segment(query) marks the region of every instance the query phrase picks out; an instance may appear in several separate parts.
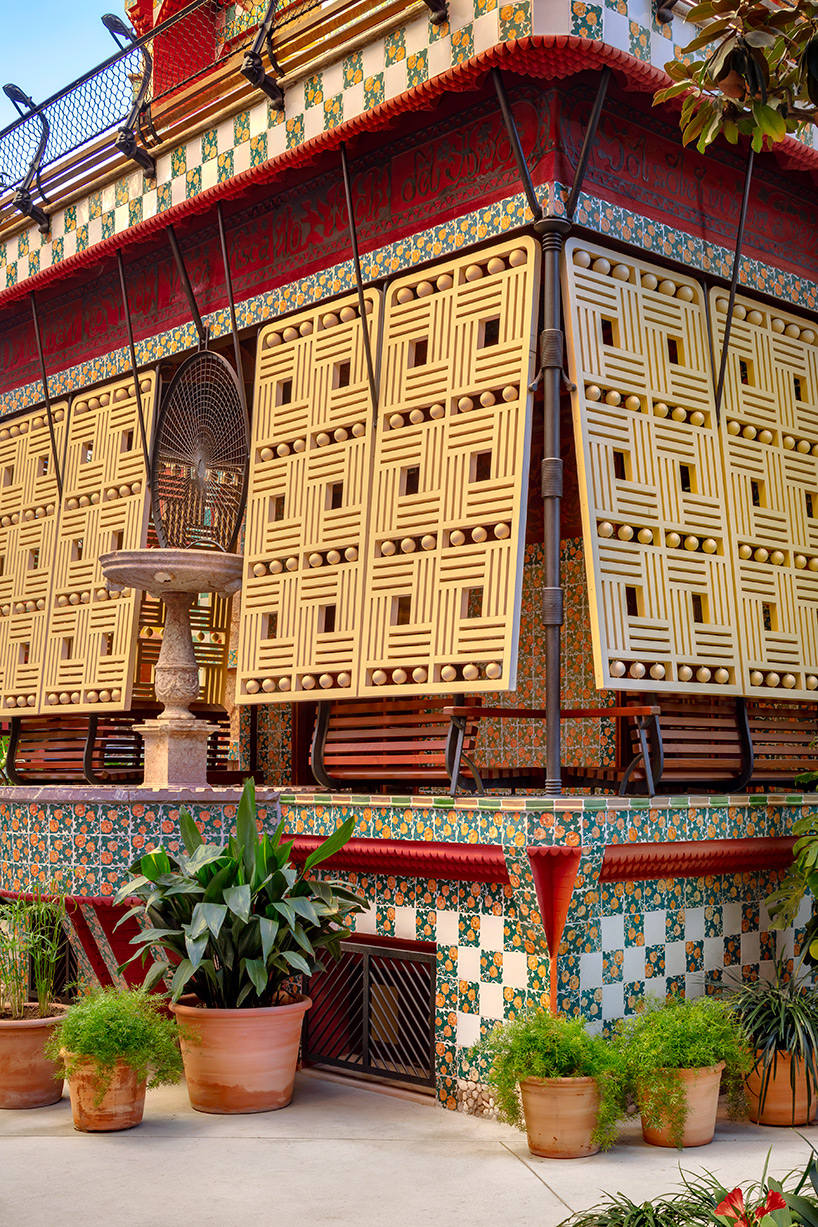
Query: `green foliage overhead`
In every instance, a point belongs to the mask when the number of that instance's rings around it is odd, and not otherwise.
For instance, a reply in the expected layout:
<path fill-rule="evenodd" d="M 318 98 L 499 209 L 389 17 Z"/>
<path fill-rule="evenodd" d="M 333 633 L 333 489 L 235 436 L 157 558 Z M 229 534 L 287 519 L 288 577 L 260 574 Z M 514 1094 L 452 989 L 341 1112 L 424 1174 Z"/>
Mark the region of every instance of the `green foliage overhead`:
<path fill-rule="evenodd" d="M 324 967 L 319 958 L 323 951 L 338 959 L 341 941 L 349 936 L 348 918 L 366 908 L 363 899 L 343 886 L 310 877 L 313 868 L 341 849 L 352 834 L 355 819 L 350 818 L 308 856 L 300 870 L 290 862 L 293 841 L 285 841 L 283 821 L 273 835 L 259 836 L 254 786 L 248 779 L 238 808 L 236 830 L 224 847 L 205 843 L 189 812 L 182 810 L 180 824 L 185 852 L 176 859 L 162 847 L 139 858 L 130 869 L 134 875 L 118 890 L 117 903 L 137 896 L 142 902 L 122 918 L 143 912 L 149 925 L 131 941 L 139 948 L 133 958 L 146 958 L 153 947 L 164 949 L 170 959 L 153 963 L 144 982 L 149 987 L 171 972 L 171 997 L 175 1001 L 192 990 L 204 1005 L 214 1008 L 248 1008 L 275 1005 L 285 982 L 294 975 L 311 975 Z"/>
<path fill-rule="evenodd" d="M 617 1121 L 624 1113 L 624 1108 L 618 1054 L 604 1038 L 588 1034 L 583 1019 L 554 1016 L 540 1010 L 531 1010 L 506 1023 L 498 1023 L 472 1051 L 473 1060 L 485 1059 L 489 1066 L 488 1081 L 495 1093 L 501 1119 L 520 1129 L 525 1129 L 518 1085 L 525 1078 L 592 1077 L 597 1079 L 600 1095 L 600 1109 L 593 1141 L 606 1149 L 615 1142 Z"/>
<path fill-rule="evenodd" d="M 797 837 L 794 847 L 794 860 L 779 888 L 770 894 L 765 902 L 771 917 L 771 930 L 784 930 L 795 923 L 802 902 L 809 892 L 814 899 L 818 898 L 818 823 L 814 817 L 804 816 L 793 824 L 792 831 Z M 818 917 L 813 908 L 813 914 L 806 924 L 802 958 L 807 965 L 814 967 L 818 966 Z"/>
<path fill-rule="evenodd" d="M 96 988 L 73 1004 L 48 1041 L 47 1054 L 58 1061 L 64 1048 L 65 1075 L 70 1079 L 77 1068 L 90 1060 L 97 1068 L 97 1107 L 110 1085 L 116 1063 L 121 1061 L 130 1067 L 140 1080 L 145 1078 L 149 1087 L 179 1082 L 183 1071 L 178 1042 L 178 1030 L 173 1020 L 163 1015 L 161 998 L 140 989 Z"/>
<path fill-rule="evenodd" d="M 753 1060 L 747 1038 L 739 1021 L 725 1002 L 711 996 L 694 999 L 671 998 L 666 1001 L 652 999 L 639 1014 L 621 1024 L 618 1040 L 629 1086 L 637 1106 L 649 1128 L 669 1128 L 675 1144 L 681 1148 L 687 1105 L 683 1084 L 673 1075 L 675 1070 L 711 1067 L 723 1062 L 722 1087 L 727 1090 L 731 1116 L 745 1115 L 744 1076 L 752 1068 Z"/>
<path fill-rule="evenodd" d="M 656 93 L 657 104 L 682 96 L 681 126 L 684 144 L 696 143 L 700 153 L 720 134 L 735 145 L 742 134 L 751 137 L 756 152 L 813 122 L 818 106 L 818 2 L 807 0 L 784 3 L 780 0 L 707 0 L 694 6 L 686 20 L 702 25 L 696 36 L 684 49 L 691 63 L 674 60 L 664 66 L 674 84 Z"/>

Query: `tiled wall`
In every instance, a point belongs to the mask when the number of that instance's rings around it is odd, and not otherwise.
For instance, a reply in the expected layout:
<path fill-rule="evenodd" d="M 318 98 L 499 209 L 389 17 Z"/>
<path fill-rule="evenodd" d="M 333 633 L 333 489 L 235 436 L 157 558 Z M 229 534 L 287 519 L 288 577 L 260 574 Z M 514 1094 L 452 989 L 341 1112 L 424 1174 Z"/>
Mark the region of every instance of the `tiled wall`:
<path fill-rule="evenodd" d="M 791 955 L 799 933 L 771 935 L 763 901 L 776 882 L 775 874 L 757 873 L 599 885 L 598 876 L 605 845 L 612 843 L 775 835 L 786 833 L 797 816 L 815 811 L 815 802 L 793 797 L 674 799 L 664 803 L 597 799 L 498 798 L 455 804 L 448 798 L 328 797 L 311 794 L 283 794 L 279 801 L 290 832 L 327 835 L 352 814 L 360 837 L 503 845 L 509 885 L 440 881 L 375 874 L 345 874 L 371 905 L 358 922 L 358 931 L 437 944 L 436 1041 L 439 1098 L 455 1108 L 482 1072 L 472 1066 L 468 1051 L 483 1029 L 529 1005 L 548 1006 L 550 972 L 526 847 L 565 844 L 582 848 L 580 869 L 558 958 L 559 1008 L 600 1025 L 632 1012 L 647 994 L 702 993 L 705 981 L 766 974 L 777 949 Z M 60 877 L 66 889 L 81 895 L 112 895 L 133 857 L 161 842 L 178 849 L 178 807 L 171 803 L 86 801 L 25 803 L 0 796 L 0 888 L 24 890 Z M 235 821 L 235 804 L 190 805 L 207 838 L 221 840 Z M 269 827 L 278 814 L 273 799 L 262 797 L 261 819 Z"/>

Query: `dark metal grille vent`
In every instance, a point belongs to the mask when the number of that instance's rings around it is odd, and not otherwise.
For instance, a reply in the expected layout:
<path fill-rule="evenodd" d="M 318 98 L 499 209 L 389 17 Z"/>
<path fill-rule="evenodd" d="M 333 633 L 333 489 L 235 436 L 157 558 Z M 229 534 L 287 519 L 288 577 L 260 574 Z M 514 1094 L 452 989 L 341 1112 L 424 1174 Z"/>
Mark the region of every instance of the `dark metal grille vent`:
<path fill-rule="evenodd" d="M 305 1018 L 304 1057 L 307 1063 L 330 1066 L 416 1085 L 435 1086 L 434 1053 L 434 1018 L 435 954 L 350 941 L 343 943 L 341 960 L 304 983 L 313 1004 Z"/>

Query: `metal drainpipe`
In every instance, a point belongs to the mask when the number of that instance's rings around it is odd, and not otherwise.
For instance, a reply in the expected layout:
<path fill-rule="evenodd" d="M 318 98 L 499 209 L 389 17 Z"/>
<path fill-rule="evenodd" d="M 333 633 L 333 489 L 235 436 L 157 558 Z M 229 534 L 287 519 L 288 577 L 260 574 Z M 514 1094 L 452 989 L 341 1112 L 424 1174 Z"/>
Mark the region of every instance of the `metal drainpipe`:
<path fill-rule="evenodd" d="M 562 792 L 560 699 L 561 689 L 561 629 L 563 622 L 563 596 L 560 571 L 561 500 L 563 491 L 563 465 L 561 457 L 560 398 L 563 364 L 563 335 L 561 319 L 560 263 L 564 242 L 571 230 L 571 221 L 557 217 L 547 217 L 536 221 L 534 228 L 542 243 L 543 329 L 540 338 L 543 396 L 544 448 L 541 474 L 544 523 L 544 583 L 542 609 L 545 639 L 546 701 L 546 794 L 559 796 Z"/>

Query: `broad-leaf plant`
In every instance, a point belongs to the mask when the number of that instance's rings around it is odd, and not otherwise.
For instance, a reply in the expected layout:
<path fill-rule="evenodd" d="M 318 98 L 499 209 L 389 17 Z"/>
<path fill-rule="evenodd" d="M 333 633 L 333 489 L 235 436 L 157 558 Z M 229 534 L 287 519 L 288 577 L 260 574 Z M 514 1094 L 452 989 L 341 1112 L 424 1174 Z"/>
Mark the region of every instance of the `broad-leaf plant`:
<path fill-rule="evenodd" d="M 339 959 L 341 942 L 350 935 L 349 917 L 365 909 L 365 901 L 341 884 L 312 877 L 315 867 L 340 850 L 351 836 L 355 822 L 351 817 L 309 854 L 301 869 L 290 862 L 293 840 L 285 840 L 283 821 L 272 835 L 259 835 L 253 780 L 247 780 L 238 808 L 235 832 L 224 847 L 205 842 L 188 810 L 181 810 L 180 827 L 184 851 L 174 858 L 163 846 L 136 859 L 115 900 L 120 903 L 136 896 L 140 901 L 123 919 L 143 912 L 148 924 L 131 942 L 139 948 L 129 962 L 146 957 L 158 946 L 168 957 L 154 961 L 144 981 L 149 988 L 170 973 L 172 1001 L 191 991 L 207 1008 L 263 1008 L 286 1000 L 285 983 L 294 976 L 309 976 L 322 969 L 321 954 Z"/>
<path fill-rule="evenodd" d="M 681 128 L 684 145 L 695 142 L 701 153 L 721 134 L 734 145 L 742 134 L 751 137 L 755 152 L 814 122 L 818 111 L 818 2 L 814 0 L 706 0 L 693 6 L 686 19 L 701 26 L 698 35 L 682 50 L 688 60 L 672 61 L 664 67 L 674 83 L 656 94 L 655 105 L 682 96 Z"/>

